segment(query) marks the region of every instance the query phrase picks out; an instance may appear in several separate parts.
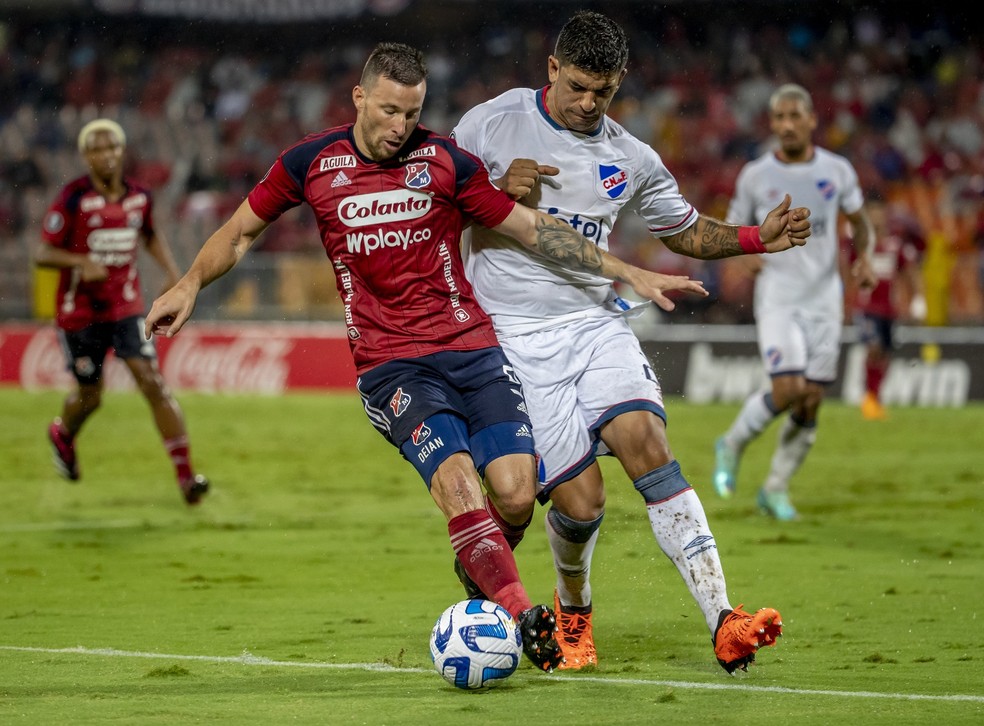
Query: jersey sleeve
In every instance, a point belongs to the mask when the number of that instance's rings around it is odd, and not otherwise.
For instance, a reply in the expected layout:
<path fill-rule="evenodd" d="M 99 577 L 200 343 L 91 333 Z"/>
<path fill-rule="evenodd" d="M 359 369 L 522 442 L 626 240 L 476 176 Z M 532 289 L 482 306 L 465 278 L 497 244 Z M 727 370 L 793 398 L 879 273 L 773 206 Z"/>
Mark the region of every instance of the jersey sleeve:
<path fill-rule="evenodd" d="M 510 196 L 492 184 L 486 168 L 476 156 L 452 144 L 448 148 L 453 158 L 456 173 L 457 199 L 461 211 L 483 226 L 490 228 L 496 227 L 509 215 L 516 203 Z"/>
<path fill-rule="evenodd" d="M 281 155 L 274 163 L 265 176 L 256 185 L 248 195 L 248 201 L 254 213 L 266 222 L 272 222 L 288 210 L 301 204 L 304 200 L 303 193 L 286 169 Z"/>
<path fill-rule="evenodd" d="M 632 202 L 633 209 L 646 221 L 650 233 L 656 237 L 670 236 L 684 230 L 696 222 L 698 215 L 694 208 L 683 196 L 675 179 L 656 152 L 647 147 L 643 152 L 646 156 L 646 174 L 639 193 Z"/>
<path fill-rule="evenodd" d="M 848 214 L 852 214 L 860 210 L 864 202 L 859 180 L 858 176 L 853 166 L 845 158 L 843 161 L 843 184 L 844 192 L 841 196 L 840 201 L 840 206 L 843 211 Z"/>
<path fill-rule="evenodd" d="M 485 137 L 483 132 L 484 122 L 484 116 L 480 111 L 484 104 L 472 109 L 465 114 L 451 132 L 450 136 L 460 148 L 473 154 L 480 159 L 483 159 L 484 149 L 482 142 Z"/>
<path fill-rule="evenodd" d="M 67 189 L 62 191 L 49 207 L 44 217 L 41 232 L 41 238 L 43 242 L 54 247 L 66 247 L 70 235 L 72 214 L 68 207 L 69 195 Z"/>

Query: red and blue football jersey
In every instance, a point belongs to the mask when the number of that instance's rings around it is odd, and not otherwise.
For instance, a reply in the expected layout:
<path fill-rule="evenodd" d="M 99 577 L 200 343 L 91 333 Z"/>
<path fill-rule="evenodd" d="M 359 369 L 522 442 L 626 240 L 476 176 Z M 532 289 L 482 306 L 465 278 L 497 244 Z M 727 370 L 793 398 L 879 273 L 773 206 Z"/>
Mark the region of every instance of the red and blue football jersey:
<path fill-rule="evenodd" d="M 375 163 L 357 151 L 351 124 L 313 134 L 284 151 L 248 197 L 250 206 L 258 216 L 270 223 L 288 209 L 307 201 L 314 211 L 324 247 L 333 265 L 351 347 L 358 374 L 391 359 L 420 357 L 442 350 L 472 350 L 498 345 L 490 320 L 478 304 L 464 271 L 458 242 L 464 225 L 470 220 L 494 228 L 508 216 L 516 202 L 492 184 L 482 163 L 450 140 L 419 125 L 396 158 Z"/>
<path fill-rule="evenodd" d="M 127 180 L 125 194 L 118 200 L 112 202 L 95 189 L 90 178 L 86 175 L 67 184 L 49 208 L 42 225 L 42 241 L 47 244 L 83 255 L 106 266 L 109 277 L 104 281 L 83 282 L 78 268 L 61 268 L 56 301 L 56 324 L 67 331 L 77 331 L 95 322 L 111 322 L 145 313 L 138 272 L 137 261 L 139 243 L 146 244 L 154 234 L 152 214 L 152 198 L 149 191 Z"/>

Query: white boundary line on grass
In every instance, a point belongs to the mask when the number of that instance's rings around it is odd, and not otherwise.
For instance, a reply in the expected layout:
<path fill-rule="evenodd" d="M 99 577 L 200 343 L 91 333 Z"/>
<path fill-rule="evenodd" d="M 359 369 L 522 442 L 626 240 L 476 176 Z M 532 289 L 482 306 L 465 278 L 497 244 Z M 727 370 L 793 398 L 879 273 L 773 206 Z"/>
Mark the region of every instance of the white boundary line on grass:
<path fill-rule="evenodd" d="M 81 646 L 66 648 L 49 648 L 0 645 L 0 651 L 9 651 L 52 654 L 193 661 L 213 663 L 225 663 L 252 666 L 283 667 L 341 670 L 355 670 L 396 673 L 434 673 L 432 669 L 396 667 L 388 664 L 279 661 L 253 655 L 245 651 L 241 656 L 220 656 L 173 654 L 119 650 L 112 648 L 88 648 Z M 587 682 L 608 685 L 638 685 L 700 690 L 732 690 L 752 692 L 873 699 L 984 703 L 984 695 L 951 694 L 939 695 L 861 691 L 844 691 L 820 689 L 800 689 L 776 686 L 761 686 L 742 684 L 709 683 L 613 677 L 609 678 L 581 675 L 547 675 L 542 677 L 554 680 L 572 682 Z"/>

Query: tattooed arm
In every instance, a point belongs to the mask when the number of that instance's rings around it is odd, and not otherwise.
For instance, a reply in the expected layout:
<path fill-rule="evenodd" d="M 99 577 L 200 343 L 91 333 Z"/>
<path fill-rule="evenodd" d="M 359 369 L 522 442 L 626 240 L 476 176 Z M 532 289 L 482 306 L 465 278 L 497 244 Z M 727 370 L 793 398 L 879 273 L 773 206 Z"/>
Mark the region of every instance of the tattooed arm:
<path fill-rule="evenodd" d="M 700 215 L 696 223 L 676 234 L 660 239 L 671 251 L 694 258 L 708 260 L 747 254 L 739 241 L 739 225 L 727 224 L 711 217 Z M 759 235 L 766 252 L 773 253 L 806 243 L 806 239 L 810 234 L 809 210 L 803 207 L 790 209 L 791 198 L 787 194 L 783 201 L 769 213 L 759 229 Z"/>
<path fill-rule="evenodd" d="M 662 293 L 672 290 L 680 290 L 707 296 L 703 283 L 683 276 L 665 275 L 636 267 L 605 251 L 577 232 L 568 224 L 546 214 L 517 204 L 503 222 L 493 229 L 498 232 L 511 236 L 535 253 L 551 259 L 569 270 L 594 274 L 630 285 L 637 294 L 652 301 L 667 311 L 674 309 L 675 304 Z"/>

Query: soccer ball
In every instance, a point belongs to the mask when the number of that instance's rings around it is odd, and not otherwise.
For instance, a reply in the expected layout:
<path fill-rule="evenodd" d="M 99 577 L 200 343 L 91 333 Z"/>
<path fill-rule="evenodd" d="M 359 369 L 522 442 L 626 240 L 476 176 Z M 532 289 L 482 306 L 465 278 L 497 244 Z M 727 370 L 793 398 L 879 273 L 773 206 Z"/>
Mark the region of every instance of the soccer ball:
<path fill-rule="evenodd" d="M 453 686 L 463 689 L 478 689 L 490 687 L 502 682 L 516 670 L 522 653 L 522 640 L 520 631 L 511 615 L 501 605 L 485 600 L 474 599 L 461 601 L 447 608 L 437 620 L 430 636 L 430 651 L 436 670 Z"/>

